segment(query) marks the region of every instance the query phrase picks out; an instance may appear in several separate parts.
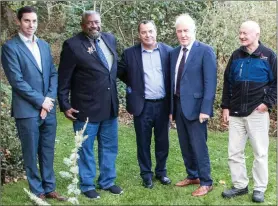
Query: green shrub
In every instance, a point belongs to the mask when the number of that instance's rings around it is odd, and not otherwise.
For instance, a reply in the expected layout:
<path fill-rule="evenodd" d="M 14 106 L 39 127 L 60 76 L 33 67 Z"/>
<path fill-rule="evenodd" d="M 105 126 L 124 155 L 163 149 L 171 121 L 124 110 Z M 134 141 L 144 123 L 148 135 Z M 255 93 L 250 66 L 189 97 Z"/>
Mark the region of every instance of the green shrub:
<path fill-rule="evenodd" d="M 1 137 L 0 156 L 1 162 L 1 183 L 10 182 L 8 181 L 16 179 L 24 174 L 21 146 L 19 138 L 18 139 L 14 118 L 11 117 L 10 109 L 11 107 L 11 87 L 4 83 L 1 83 L 1 121 L 0 125 Z"/>

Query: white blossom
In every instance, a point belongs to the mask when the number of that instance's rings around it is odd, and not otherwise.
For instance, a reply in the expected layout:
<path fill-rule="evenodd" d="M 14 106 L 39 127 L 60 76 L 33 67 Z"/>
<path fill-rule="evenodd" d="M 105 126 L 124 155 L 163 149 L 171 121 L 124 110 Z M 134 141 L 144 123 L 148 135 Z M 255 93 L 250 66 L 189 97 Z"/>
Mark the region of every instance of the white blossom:
<path fill-rule="evenodd" d="M 72 183 L 77 184 L 79 181 L 79 179 L 75 177 L 74 179 L 73 177 Z"/>
<path fill-rule="evenodd" d="M 67 179 L 71 179 L 73 177 L 72 174 L 71 174 L 68 172 L 64 171 L 60 171 L 59 173 L 61 177 Z"/>
<path fill-rule="evenodd" d="M 64 158 L 63 161 L 65 165 L 69 167 L 70 166 L 74 163 L 68 158 Z"/>
<path fill-rule="evenodd" d="M 74 166 L 70 168 L 70 172 L 74 174 L 78 174 L 79 170 L 78 172 L 79 169 L 78 166 Z"/>
<path fill-rule="evenodd" d="M 68 202 L 72 203 L 74 205 L 79 205 L 79 203 L 78 199 L 74 197 L 70 197 L 69 199 L 68 197 Z"/>
<path fill-rule="evenodd" d="M 25 188 L 23 188 L 24 190 L 28 195 L 30 199 L 36 203 L 36 205 L 42 206 L 46 205 L 44 206 L 50 205 L 50 204 L 38 197 L 34 194 L 29 191 Z"/>

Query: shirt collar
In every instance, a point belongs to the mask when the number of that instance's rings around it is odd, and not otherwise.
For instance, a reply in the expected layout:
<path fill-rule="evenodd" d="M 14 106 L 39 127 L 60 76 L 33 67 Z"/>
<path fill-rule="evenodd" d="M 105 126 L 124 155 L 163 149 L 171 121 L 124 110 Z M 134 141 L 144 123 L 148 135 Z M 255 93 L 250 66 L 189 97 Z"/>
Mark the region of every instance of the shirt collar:
<path fill-rule="evenodd" d="M 159 50 L 159 44 L 157 43 L 155 48 L 151 50 L 149 50 L 145 49 L 142 43 L 141 44 L 141 50 L 142 54 L 144 52 L 150 52 L 148 53 L 155 51 L 155 50 Z"/>
<path fill-rule="evenodd" d="M 23 33 L 18 32 L 18 34 L 21 39 L 24 43 L 31 43 L 33 42 L 22 34 Z M 36 42 L 37 44 L 38 38 L 36 36 L 36 35 L 33 36 L 34 42 Z"/>
<path fill-rule="evenodd" d="M 195 41 L 196 40 L 192 41 L 189 45 L 185 47 L 186 46 L 181 46 L 181 51 L 183 48 L 187 48 L 188 52 L 188 54 L 191 49 Z"/>

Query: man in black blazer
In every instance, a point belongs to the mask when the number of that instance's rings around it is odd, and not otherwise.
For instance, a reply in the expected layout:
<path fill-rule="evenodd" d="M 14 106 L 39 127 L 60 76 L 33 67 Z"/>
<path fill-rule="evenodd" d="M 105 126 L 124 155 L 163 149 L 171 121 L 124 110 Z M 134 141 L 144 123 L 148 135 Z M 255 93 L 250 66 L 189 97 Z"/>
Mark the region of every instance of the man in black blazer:
<path fill-rule="evenodd" d="M 99 194 L 96 192 L 94 180 L 96 175 L 96 167 L 94 155 L 94 145 L 95 135 L 98 139 L 98 155 L 100 174 L 98 180 L 98 184 L 101 189 L 109 191 L 114 194 L 122 194 L 122 189 L 114 184 L 116 173 L 115 163 L 118 151 L 118 102 L 116 85 L 117 71 L 117 65 L 116 40 L 114 36 L 108 33 L 100 32 L 101 28 L 101 21 L 100 14 L 94 11 L 87 11 L 82 14 L 82 23 L 81 21 L 82 32 L 64 42 L 58 72 L 58 97 L 61 111 L 63 111 L 66 117 L 73 121 L 74 130 L 78 131 L 82 129 L 88 116 L 89 122 L 85 131 L 84 135 L 88 135 L 79 152 L 80 157 L 78 161 L 80 180 L 80 188 L 82 193 L 89 198 L 100 198 Z"/>
<path fill-rule="evenodd" d="M 164 185 L 172 183 L 167 176 L 166 165 L 166 161 L 168 156 L 169 144 L 168 131 L 169 133 L 169 116 L 170 108 L 169 104 L 170 88 L 169 52 L 173 49 L 165 44 L 156 42 L 156 28 L 154 22 L 145 20 L 141 22 L 138 26 L 139 37 L 142 43 L 131 47 L 123 52 L 121 60 L 118 67 L 118 76 L 126 85 L 126 103 L 127 111 L 134 116 L 134 123 L 136 135 L 137 147 L 137 154 L 140 170 L 140 174 L 143 180 L 144 187 L 149 188 L 153 188 L 152 176 L 153 176 L 150 150 L 152 131 L 154 127 L 156 167 L 155 170 L 156 178 Z"/>

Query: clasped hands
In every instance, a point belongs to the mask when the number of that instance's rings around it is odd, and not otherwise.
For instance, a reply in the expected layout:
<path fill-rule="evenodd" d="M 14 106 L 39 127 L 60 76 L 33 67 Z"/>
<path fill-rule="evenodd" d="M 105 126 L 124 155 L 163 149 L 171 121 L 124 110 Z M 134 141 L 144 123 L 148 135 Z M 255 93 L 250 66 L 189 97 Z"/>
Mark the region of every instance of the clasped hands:
<path fill-rule="evenodd" d="M 49 97 L 45 97 L 44 101 L 42 105 L 42 109 L 40 115 L 41 118 L 44 119 L 46 118 L 48 112 L 49 112 L 53 109 L 54 105 L 55 99 L 53 99 Z"/>

